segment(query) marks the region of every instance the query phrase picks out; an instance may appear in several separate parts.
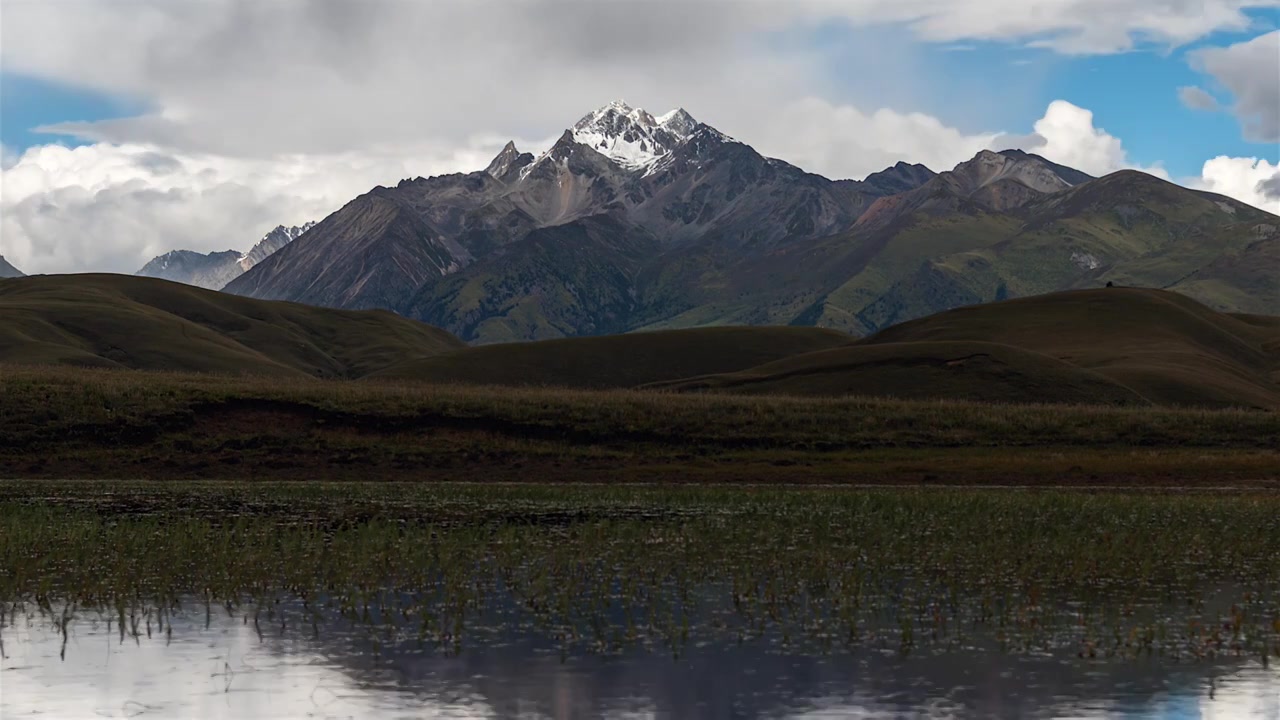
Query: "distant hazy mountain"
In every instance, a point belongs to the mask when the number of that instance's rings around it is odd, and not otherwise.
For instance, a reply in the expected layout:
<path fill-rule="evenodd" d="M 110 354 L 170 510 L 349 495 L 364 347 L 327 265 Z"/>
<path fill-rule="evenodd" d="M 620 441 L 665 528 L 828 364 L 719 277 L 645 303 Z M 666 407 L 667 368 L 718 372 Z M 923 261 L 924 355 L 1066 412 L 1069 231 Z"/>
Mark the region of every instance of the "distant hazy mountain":
<path fill-rule="evenodd" d="M 139 276 L 159 278 L 210 289 L 220 289 L 256 264 L 298 237 L 316 223 L 310 222 L 300 226 L 287 227 L 278 226 L 266 235 L 247 252 L 243 253 L 231 250 L 204 254 L 186 250 L 176 250 L 154 258 L 135 274 Z"/>
<path fill-rule="evenodd" d="M 6 261 L 3 256 L 0 256 L 0 278 L 5 278 L 24 277 L 25 275 L 15 267 Z"/>
<path fill-rule="evenodd" d="M 1181 291 L 1219 310 L 1280 314 L 1280 252 L 1275 251 L 1280 218 L 1224 197 L 1189 190 L 1140 173 L 1125 172 L 1098 179 L 1023 151 L 985 152 L 941 174 L 904 162 L 861 180 L 830 180 L 761 154 L 678 109 L 659 117 L 617 101 L 585 115 L 543 153 L 526 153 L 510 142 L 483 171 L 401 181 L 397 186 L 373 188 L 227 285 L 227 292 L 344 308 L 384 308 L 443 327 L 469 341 L 485 343 L 725 324 L 820 325 L 863 335 L 898 322 L 962 305 L 1115 282 Z"/>
<path fill-rule="evenodd" d="M 209 289 L 219 289 L 243 272 L 237 263 L 242 253 L 232 250 L 204 254 L 186 250 L 176 250 L 154 258 L 134 275 L 170 280 Z"/>

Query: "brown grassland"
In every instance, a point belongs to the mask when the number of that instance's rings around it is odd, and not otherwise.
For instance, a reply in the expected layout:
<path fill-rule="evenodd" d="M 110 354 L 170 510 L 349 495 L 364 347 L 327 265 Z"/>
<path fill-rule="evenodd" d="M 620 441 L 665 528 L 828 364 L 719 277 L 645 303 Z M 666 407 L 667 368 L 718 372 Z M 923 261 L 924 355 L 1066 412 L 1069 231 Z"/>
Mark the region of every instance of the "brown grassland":
<path fill-rule="evenodd" d="M 639 390 L 578 390 L 445 385 L 406 381 L 292 379 L 0 365 L 0 478 L 463 481 L 470 482 L 635 482 L 1122 486 L 1280 488 L 1280 413 L 1260 411 L 1064 405 L 998 405 L 949 401 L 678 394 Z"/>

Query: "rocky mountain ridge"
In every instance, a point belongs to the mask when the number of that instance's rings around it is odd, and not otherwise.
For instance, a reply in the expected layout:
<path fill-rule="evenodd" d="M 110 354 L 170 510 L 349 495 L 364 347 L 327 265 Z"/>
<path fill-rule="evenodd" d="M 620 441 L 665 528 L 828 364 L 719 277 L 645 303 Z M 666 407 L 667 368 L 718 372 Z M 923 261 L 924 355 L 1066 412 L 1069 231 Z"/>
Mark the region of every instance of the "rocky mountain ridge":
<path fill-rule="evenodd" d="M 154 258 L 134 275 L 170 280 L 208 289 L 219 290 L 270 255 L 299 237 L 317 223 L 308 222 L 298 226 L 278 226 L 270 231 L 249 250 L 243 253 L 231 250 L 202 253 L 186 250 L 176 250 Z"/>
<path fill-rule="evenodd" d="M 481 171 L 407 180 L 363 194 L 226 286 L 226 292 L 343 308 L 384 308 L 443 327 L 472 342 L 485 343 L 722 324 L 822 325 L 860 334 L 959 305 L 1094 285 L 1109 280 L 1184 291 L 1222 311 L 1279 311 L 1280 294 L 1246 278 L 1238 253 L 1274 263 L 1270 236 L 1255 239 L 1248 228 L 1280 223 L 1280 218 L 1220 196 L 1189 190 L 1136 172 L 1098 178 L 1019 150 L 987 151 L 943 173 L 903 162 L 859 181 L 828 179 L 769 157 L 678 110 L 658 116 L 617 101 L 586 115 L 541 154 L 522 152 L 511 142 Z"/>

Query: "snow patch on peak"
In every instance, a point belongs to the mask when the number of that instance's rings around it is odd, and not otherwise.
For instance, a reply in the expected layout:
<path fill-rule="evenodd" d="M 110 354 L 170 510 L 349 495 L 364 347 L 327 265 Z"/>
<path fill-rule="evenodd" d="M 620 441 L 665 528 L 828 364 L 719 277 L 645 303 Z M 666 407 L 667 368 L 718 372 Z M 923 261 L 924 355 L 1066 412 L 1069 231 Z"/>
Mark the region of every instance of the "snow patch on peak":
<path fill-rule="evenodd" d="M 666 155 L 692 132 L 698 123 L 682 109 L 674 110 L 658 118 L 641 108 L 634 108 L 619 99 L 583 117 L 570 131 L 573 141 L 589 147 L 626 168 L 636 170 L 647 168 Z"/>
<path fill-rule="evenodd" d="M 682 108 L 678 108 L 656 118 L 657 124 L 661 127 L 681 137 L 687 137 L 696 129 L 698 122 L 686 111 Z"/>

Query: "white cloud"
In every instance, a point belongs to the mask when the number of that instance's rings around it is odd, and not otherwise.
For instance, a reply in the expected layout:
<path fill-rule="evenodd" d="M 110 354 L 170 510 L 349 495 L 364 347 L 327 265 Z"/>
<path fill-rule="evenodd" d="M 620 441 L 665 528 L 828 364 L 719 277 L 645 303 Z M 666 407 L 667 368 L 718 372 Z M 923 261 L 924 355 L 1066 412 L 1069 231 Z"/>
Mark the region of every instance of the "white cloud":
<path fill-rule="evenodd" d="M 1022 41 L 1070 54 L 1116 53 L 1132 49 L 1138 42 L 1152 42 L 1168 46 L 1181 46 L 1219 30 L 1246 30 L 1251 24 L 1245 9 L 1280 6 L 1278 0 L 855 0 L 849 1 L 833 0 L 824 6 L 839 9 L 842 14 L 856 21 L 906 22 L 924 39 L 936 41 L 975 40 Z"/>
<path fill-rule="evenodd" d="M 1204 163 L 1201 178 L 1191 181 L 1191 186 L 1229 196 L 1273 213 L 1280 215 L 1280 163 L 1274 165 L 1264 159 L 1254 158 L 1237 158 L 1220 156 Z"/>
<path fill-rule="evenodd" d="M 392 184 L 409 177 L 483 167 L 502 143 L 478 140 L 470 149 L 447 152 L 424 148 L 399 148 L 372 152 L 245 159 L 188 153 L 177 154 L 155 145 L 102 143 L 72 149 L 54 144 L 30 149 L 0 176 L 0 252 L 29 273 L 97 271 L 132 273 L 156 255 L 178 248 L 200 251 L 246 249 L 272 226 L 321 219 L 347 201 L 379 184 Z"/>
<path fill-rule="evenodd" d="M 664 3 L 658 11 L 651 2 L 546 0 L 500 3 L 477 1 L 412 2 L 397 0 L 304 2 L 300 0 L 189 2 L 131 0 L 124 2 L 23 2 L 5 7 L 5 35 L 0 57 L 6 69 L 145 99 L 155 108 L 148 116 L 91 123 L 62 123 L 54 128 L 95 141 L 155 143 L 184 150 L 259 157 L 277 153 L 333 153 L 364 149 L 374 144 L 432 143 L 451 147 L 479 129 L 517 136 L 541 136 L 564 125 L 566 112 L 583 112 L 619 95 L 663 108 L 697 100 L 691 111 L 729 109 L 742 94 L 774 98 L 823 75 L 804 49 L 760 49 L 753 34 L 797 14 L 771 3 L 749 2 L 732 13 L 720 2 Z"/>
<path fill-rule="evenodd" d="M 806 170 L 834 178 L 861 178 L 904 160 L 927 165 L 934 169 L 948 169 L 972 157 L 997 139 L 995 133 L 965 134 L 932 116 L 920 113 L 901 113 L 887 109 L 866 112 L 850 105 L 838 105 L 812 97 L 786 105 L 771 112 L 759 112 L 748 122 L 739 121 L 749 133 L 737 137 L 766 155 L 781 158 Z"/>
<path fill-rule="evenodd" d="M 619 94 L 657 107 L 698 100 L 694 113 L 724 117 L 742 94 L 783 101 L 819 95 L 833 74 L 804 48 L 772 46 L 764 37 L 783 29 L 810 29 L 835 21 L 862 27 L 901 23 L 927 42 L 952 43 L 981 40 L 1034 44 L 1072 53 L 1120 52 L 1146 41 L 1178 46 L 1217 30 L 1242 30 L 1250 25 L 1244 9 L 1280 6 L 1280 0 L 702 0 L 660 3 L 655 0 L 438 0 L 270 0 L 105 0 L 73 2 L 7 0 L 0 61 L 7 70 L 136 97 L 155 108 L 147 117 L 59 126 L 95 141 L 155 143 L 195 151 L 258 156 L 281 152 L 342 153 L 376 143 L 435 142 L 454 145 L 483 122 L 487 131 L 538 136 L 562 124 L 565 110 L 592 107 Z M 875 70 L 883 83 L 906 83 L 899 63 L 885 62 Z"/>
<path fill-rule="evenodd" d="M 1168 175 L 1160 166 L 1144 167 L 1130 161 L 1120 139 L 1095 126 L 1093 112 L 1064 100 L 1056 100 L 1049 105 L 1044 116 L 1034 124 L 1034 133 L 1028 136 L 1000 136 L 993 144 L 994 149 L 1014 147 L 1038 154 L 1054 162 L 1074 168 L 1096 176 L 1100 176 L 1123 169 L 1138 169 L 1166 179 Z"/>
<path fill-rule="evenodd" d="M 1247 139 L 1259 142 L 1280 143 L 1280 29 L 1225 48 L 1209 48 L 1197 51 L 1192 56 L 1193 65 L 1214 78 L 1234 96 L 1235 102 L 1231 109 L 1240 121 Z"/>

